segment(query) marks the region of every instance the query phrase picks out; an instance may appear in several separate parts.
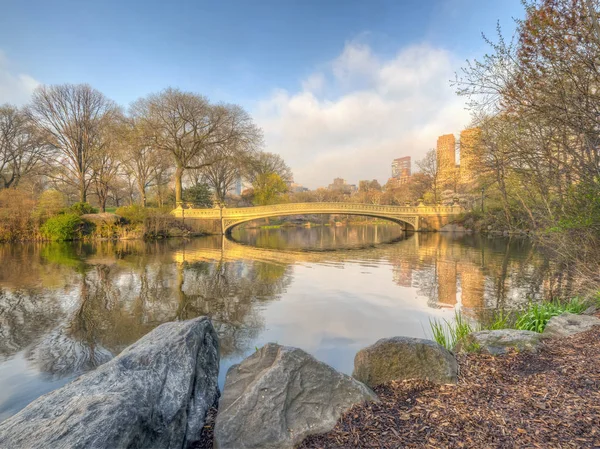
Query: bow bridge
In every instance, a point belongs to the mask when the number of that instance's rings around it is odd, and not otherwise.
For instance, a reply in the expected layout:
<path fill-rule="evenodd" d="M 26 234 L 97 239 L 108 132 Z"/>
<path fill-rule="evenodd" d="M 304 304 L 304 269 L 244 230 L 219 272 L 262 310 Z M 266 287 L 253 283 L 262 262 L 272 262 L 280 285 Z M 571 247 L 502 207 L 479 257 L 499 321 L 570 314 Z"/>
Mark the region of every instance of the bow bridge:
<path fill-rule="evenodd" d="M 215 234 L 228 234 L 232 228 L 242 223 L 264 218 L 297 215 L 329 214 L 342 215 L 356 215 L 380 218 L 390 220 L 399 224 L 406 230 L 423 231 L 435 231 L 440 229 L 465 210 L 457 204 L 449 206 L 427 206 L 423 204 L 416 206 L 396 206 L 367 204 L 313 202 L 315 203 L 292 203 L 263 206 L 239 208 L 229 208 L 216 206 L 212 208 L 187 208 L 180 205 L 172 211 L 173 215 L 195 230 Z"/>

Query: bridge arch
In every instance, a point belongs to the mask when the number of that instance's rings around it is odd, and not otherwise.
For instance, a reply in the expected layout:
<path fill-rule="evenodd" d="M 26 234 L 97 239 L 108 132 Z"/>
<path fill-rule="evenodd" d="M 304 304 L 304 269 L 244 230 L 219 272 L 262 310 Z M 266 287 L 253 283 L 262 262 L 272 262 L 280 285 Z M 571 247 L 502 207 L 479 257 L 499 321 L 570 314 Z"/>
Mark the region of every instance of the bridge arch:
<path fill-rule="evenodd" d="M 345 215 L 362 216 L 383 219 L 397 224 L 403 227 L 404 230 L 413 231 L 415 230 L 415 223 L 408 217 L 404 219 L 400 218 L 394 218 L 384 215 L 372 213 L 348 212 L 307 212 L 295 212 L 289 211 L 291 212 L 276 212 L 250 218 L 236 219 L 223 219 L 223 233 L 229 235 L 230 235 L 234 228 L 245 223 L 266 218 L 270 218 L 295 215 Z"/>

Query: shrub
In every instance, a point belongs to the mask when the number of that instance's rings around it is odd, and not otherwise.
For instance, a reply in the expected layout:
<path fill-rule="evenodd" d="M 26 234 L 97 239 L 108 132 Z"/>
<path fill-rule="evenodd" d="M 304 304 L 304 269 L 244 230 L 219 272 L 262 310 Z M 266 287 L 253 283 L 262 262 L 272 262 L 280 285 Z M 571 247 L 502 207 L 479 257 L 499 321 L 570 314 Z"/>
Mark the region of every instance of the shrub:
<path fill-rule="evenodd" d="M 68 213 L 49 218 L 42 226 L 41 231 L 42 235 L 48 239 L 59 241 L 72 240 L 82 236 L 84 224 L 79 215 L 72 213 Z"/>
<path fill-rule="evenodd" d="M 86 202 L 77 202 L 72 205 L 68 208 L 67 213 L 70 213 L 78 215 L 78 216 L 86 214 L 93 214 L 98 212 L 98 209 L 95 208 L 88 203 Z"/>
<path fill-rule="evenodd" d="M 66 205 L 66 200 L 63 194 L 56 190 L 51 189 L 43 192 L 40 196 L 37 203 L 34 214 L 35 214 L 36 218 L 42 221 L 63 211 Z"/>
<path fill-rule="evenodd" d="M 20 190 L 19 189 L 0 189 L 0 242 L 5 241 L 15 241 L 33 239 L 37 236 L 37 220 L 33 220 L 33 213 L 35 206 L 35 202 L 28 193 Z"/>
<path fill-rule="evenodd" d="M 128 222 L 132 224 L 140 224 L 144 223 L 150 212 L 149 209 L 145 208 L 142 206 L 133 204 L 128 206 L 123 206 L 116 209 L 115 213 L 120 216 L 124 218 Z"/>

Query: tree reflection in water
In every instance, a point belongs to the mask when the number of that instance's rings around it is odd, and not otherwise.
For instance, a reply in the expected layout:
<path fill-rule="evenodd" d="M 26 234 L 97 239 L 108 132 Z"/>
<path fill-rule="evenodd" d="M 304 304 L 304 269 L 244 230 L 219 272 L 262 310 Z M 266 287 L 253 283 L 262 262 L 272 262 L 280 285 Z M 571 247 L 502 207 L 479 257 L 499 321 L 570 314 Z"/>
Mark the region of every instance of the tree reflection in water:
<path fill-rule="evenodd" d="M 479 318 L 490 309 L 512 307 L 531 298 L 560 295 L 577 288 L 573 272 L 556 266 L 524 240 L 486 240 L 474 235 L 400 234 L 392 227 L 360 227 L 283 230 L 239 230 L 235 237 L 257 246 L 247 246 L 217 237 L 159 242 L 136 241 L 65 244 L 0 245 L 0 296 L 0 363 L 22 350 L 33 367 L 51 378 L 74 376 L 102 364 L 161 323 L 204 315 L 211 316 L 220 336 L 222 357 L 238 357 L 249 351 L 265 327 L 263 310 L 267 304 L 282 297 L 292 280 L 294 265 L 336 264 L 342 267 L 345 263 L 382 264 L 391 266 L 392 281 L 399 287 L 410 289 L 434 308 L 461 307 L 471 316 Z M 303 245 L 323 250 L 348 245 L 345 251 L 300 251 Z M 375 238 L 379 241 L 400 240 L 393 244 L 374 247 L 370 244 Z"/>

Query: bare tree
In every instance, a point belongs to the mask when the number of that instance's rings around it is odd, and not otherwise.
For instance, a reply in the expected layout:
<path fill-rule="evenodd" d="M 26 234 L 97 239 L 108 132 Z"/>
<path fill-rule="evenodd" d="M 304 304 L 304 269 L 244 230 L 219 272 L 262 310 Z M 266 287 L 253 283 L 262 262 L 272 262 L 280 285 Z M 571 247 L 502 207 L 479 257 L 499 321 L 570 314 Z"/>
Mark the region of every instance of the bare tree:
<path fill-rule="evenodd" d="M 147 202 L 147 189 L 156 184 L 157 167 L 168 163 L 163 156 L 152 144 L 152 142 L 134 119 L 130 119 L 125 125 L 122 140 L 122 160 L 125 170 L 133 176 L 140 198 L 141 205 L 146 208 Z"/>
<path fill-rule="evenodd" d="M 194 168 L 203 169 L 228 156 L 220 151 L 230 141 L 243 140 L 247 134 L 255 134 L 257 130 L 249 115 L 240 108 L 221 105 L 211 105 L 207 99 L 200 95 L 170 88 L 139 100 L 132 105 L 132 115 L 143 124 L 146 135 L 152 139 L 153 146 L 171 155 L 175 164 L 175 192 L 176 202 L 180 203 L 182 199 L 182 179 L 185 170 Z"/>
<path fill-rule="evenodd" d="M 57 179 L 78 189 L 80 202 L 87 202 L 87 193 L 92 180 L 92 166 L 95 158 L 104 148 L 107 136 L 106 129 L 118 112 L 117 105 L 87 84 L 64 84 L 60 85 L 38 87 L 32 97 L 32 102 L 27 113 L 41 134 L 44 141 L 54 149 L 55 157 L 52 163 L 58 170 Z"/>
<path fill-rule="evenodd" d="M 38 169 L 49 148 L 41 142 L 30 121 L 24 112 L 11 105 L 2 105 L 0 109 L 0 188 L 16 187 L 22 178 Z"/>
<path fill-rule="evenodd" d="M 433 194 L 434 200 L 437 204 L 439 193 L 439 173 L 437 155 L 435 149 L 430 149 L 422 160 L 416 162 L 417 165 L 421 172 L 427 176 L 429 181 L 429 188 Z"/>
<path fill-rule="evenodd" d="M 111 191 L 117 184 L 121 173 L 121 157 L 120 150 L 122 150 L 120 135 L 119 130 L 121 123 L 115 123 L 105 131 L 110 135 L 105 138 L 105 144 L 100 152 L 94 156 L 91 166 L 91 176 L 93 189 L 97 197 L 101 212 L 106 212 L 106 204 Z"/>

